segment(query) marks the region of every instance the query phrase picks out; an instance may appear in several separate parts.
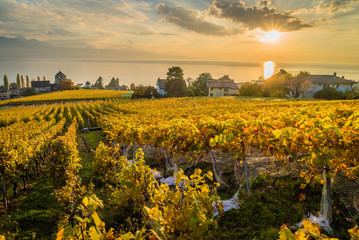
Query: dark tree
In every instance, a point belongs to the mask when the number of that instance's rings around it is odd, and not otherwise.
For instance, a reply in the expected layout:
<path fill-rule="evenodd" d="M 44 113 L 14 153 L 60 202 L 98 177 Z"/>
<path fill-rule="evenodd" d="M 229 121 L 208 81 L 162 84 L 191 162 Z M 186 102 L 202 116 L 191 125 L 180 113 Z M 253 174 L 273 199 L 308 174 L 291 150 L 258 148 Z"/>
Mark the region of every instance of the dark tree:
<path fill-rule="evenodd" d="M 131 83 L 130 86 L 130 90 L 133 91 L 135 90 L 136 86 L 134 83 Z"/>
<path fill-rule="evenodd" d="M 207 81 L 212 80 L 213 80 L 213 78 L 211 74 L 206 72 L 207 73 L 201 73 L 196 79 L 193 83 L 193 87 L 194 86 L 196 90 L 195 94 L 198 96 L 204 96 L 208 94 L 207 91 Z"/>
<path fill-rule="evenodd" d="M 168 96 L 172 97 L 176 97 L 185 96 L 186 84 L 184 77 L 183 70 L 179 67 L 172 67 L 168 69 L 167 76 L 166 84 L 165 88 L 168 94 Z"/>
<path fill-rule="evenodd" d="M 16 83 L 11 83 L 10 86 L 10 90 L 17 90 L 18 88 L 18 84 Z"/>
<path fill-rule="evenodd" d="M 21 86 L 20 80 L 20 76 L 18 73 L 16 79 L 17 88 L 18 90 Z"/>
<path fill-rule="evenodd" d="M 4 88 L 5 92 L 9 91 L 9 82 L 6 74 L 5 74 L 3 79 L 4 81 Z"/>
<path fill-rule="evenodd" d="M 96 81 L 94 85 L 94 88 L 100 89 L 104 89 L 103 80 L 104 79 L 100 76 Z"/>
<path fill-rule="evenodd" d="M 112 78 L 108 86 L 109 87 L 119 87 L 120 86 L 119 83 L 119 79 L 117 78 L 118 79 Z"/>

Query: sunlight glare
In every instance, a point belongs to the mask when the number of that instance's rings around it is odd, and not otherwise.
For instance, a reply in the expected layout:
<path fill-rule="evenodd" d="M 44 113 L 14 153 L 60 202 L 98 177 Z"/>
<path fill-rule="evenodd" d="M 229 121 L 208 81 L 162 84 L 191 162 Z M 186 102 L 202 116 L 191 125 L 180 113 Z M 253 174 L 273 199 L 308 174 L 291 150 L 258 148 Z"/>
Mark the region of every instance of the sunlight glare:
<path fill-rule="evenodd" d="M 265 36 L 266 42 L 274 42 L 278 40 L 279 40 L 280 36 L 280 32 L 273 30 L 272 31 L 264 32 Z"/>
<path fill-rule="evenodd" d="M 274 30 L 268 31 L 266 32 L 260 29 L 257 29 L 256 31 L 256 35 L 258 39 L 262 42 L 267 43 L 272 43 L 277 42 L 280 38 L 282 34 L 278 31 Z"/>
<path fill-rule="evenodd" d="M 274 71 L 274 63 L 272 61 L 268 61 L 264 63 L 264 77 L 265 79 L 269 78 L 273 75 Z"/>

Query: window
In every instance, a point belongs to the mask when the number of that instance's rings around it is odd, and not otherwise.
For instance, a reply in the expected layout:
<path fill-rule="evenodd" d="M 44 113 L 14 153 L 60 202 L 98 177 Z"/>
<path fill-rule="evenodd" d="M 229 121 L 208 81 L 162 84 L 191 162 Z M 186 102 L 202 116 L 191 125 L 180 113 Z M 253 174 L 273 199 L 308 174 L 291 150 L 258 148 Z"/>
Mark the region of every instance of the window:
<path fill-rule="evenodd" d="M 219 93 L 219 97 L 221 97 L 221 93 Z"/>
<path fill-rule="evenodd" d="M 230 89 L 226 88 L 224 90 L 225 94 L 227 92 L 229 92 L 229 90 Z"/>
<path fill-rule="evenodd" d="M 221 90 L 221 88 L 218 89 Z"/>
<path fill-rule="evenodd" d="M 210 93 L 210 96 L 213 97 L 213 93 Z"/>

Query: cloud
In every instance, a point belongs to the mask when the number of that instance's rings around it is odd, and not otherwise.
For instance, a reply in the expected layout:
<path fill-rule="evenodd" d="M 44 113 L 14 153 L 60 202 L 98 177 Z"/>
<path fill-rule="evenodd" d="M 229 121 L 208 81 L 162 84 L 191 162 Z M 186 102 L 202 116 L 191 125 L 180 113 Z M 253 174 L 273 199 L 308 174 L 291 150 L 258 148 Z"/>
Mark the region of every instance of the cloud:
<path fill-rule="evenodd" d="M 165 16 L 163 20 L 167 21 L 194 32 L 207 35 L 216 35 L 221 36 L 238 34 L 238 30 L 233 30 L 221 25 L 216 24 L 208 21 L 202 16 L 201 17 L 200 11 L 193 10 L 184 8 L 179 6 L 177 7 L 170 7 L 163 3 L 157 5 L 158 14 Z"/>
<path fill-rule="evenodd" d="M 322 1 L 318 4 L 317 8 L 317 12 L 322 13 L 329 12 L 327 13 L 333 14 L 341 12 L 349 12 L 353 10 L 355 6 L 359 5 L 359 1 L 357 0 L 333 0 L 329 2 Z"/>
<path fill-rule="evenodd" d="M 291 11 L 279 11 L 272 5 L 271 1 L 267 0 L 262 0 L 258 2 L 257 6 L 250 7 L 245 5 L 247 4 L 242 1 L 235 1 L 237 2 L 226 0 L 214 0 L 208 10 L 209 14 L 215 16 L 219 18 L 229 19 L 233 22 L 241 24 L 248 28 L 252 30 L 258 28 L 262 29 L 264 31 L 272 30 L 274 29 L 280 31 L 287 32 L 300 30 L 306 28 L 313 27 L 312 25 L 292 15 L 294 13 Z"/>
<path fill-rule="evenodd" d="M 100 48 L 105 48 L 112 47 L 113 43 L 125 42 L 129 39 L 123 39 L 122 33 L 135 29 L 138 31 L 145 31 L 152 26 L 140 23 L 150 20 L 145 12 L 150 10 L 150 3 L 140 0 L 136 1 L 132 0 L 109 0 L 93 1 L 71 0 L 39 0 L 35 1 L 31 0 L 0 0 L 0 36 L 34 38 L 46 41 L 69 42 L 74 41 L 88 43 Z"/>

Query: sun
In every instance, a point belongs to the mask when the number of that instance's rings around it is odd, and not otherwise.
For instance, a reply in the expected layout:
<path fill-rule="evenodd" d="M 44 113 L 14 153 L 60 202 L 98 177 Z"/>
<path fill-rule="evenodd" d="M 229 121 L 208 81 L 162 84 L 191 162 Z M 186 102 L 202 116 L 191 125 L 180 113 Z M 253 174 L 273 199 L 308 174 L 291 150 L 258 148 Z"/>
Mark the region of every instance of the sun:
<path fill-rule="evenodd" d="M 268 43 L 272 43 L 276 42 L 280 39 L 281 35 L 282 34 L 278 31 L 274 30 L 268 31 L 266 32 L 259 29 L 257 31 L 257 36 L 261 42 Z"/>
<path fill-rule="evenodd" d="M 266 42 L 275 42 L 279 40 L 281 34 L 280 33 L 280 32 L 273 30 L 272 31 L 264 32 L 265 36 Z"/>

